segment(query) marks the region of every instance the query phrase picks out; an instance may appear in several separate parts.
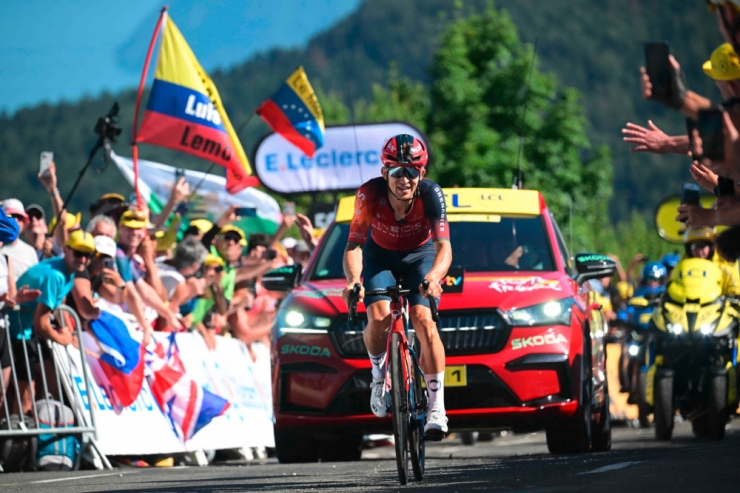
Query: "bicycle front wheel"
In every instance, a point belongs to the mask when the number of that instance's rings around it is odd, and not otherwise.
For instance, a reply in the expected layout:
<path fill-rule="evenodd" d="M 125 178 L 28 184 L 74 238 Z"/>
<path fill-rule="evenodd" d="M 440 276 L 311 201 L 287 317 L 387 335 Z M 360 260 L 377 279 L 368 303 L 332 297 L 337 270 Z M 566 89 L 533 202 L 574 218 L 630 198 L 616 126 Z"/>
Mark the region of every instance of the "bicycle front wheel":
<path fill-rule="evenodd" d="M 391 344 L 391 384 L 392 416 L 397 466 L 400 485 L 406 485 L 408 476 L 408 463 L 409 447 L 408 442 L 409 410 L 407 402 L 407 394 L 405 384 L 403 367 L 406 363 L 403 356 L 400 335 L 393 332 Z"/>

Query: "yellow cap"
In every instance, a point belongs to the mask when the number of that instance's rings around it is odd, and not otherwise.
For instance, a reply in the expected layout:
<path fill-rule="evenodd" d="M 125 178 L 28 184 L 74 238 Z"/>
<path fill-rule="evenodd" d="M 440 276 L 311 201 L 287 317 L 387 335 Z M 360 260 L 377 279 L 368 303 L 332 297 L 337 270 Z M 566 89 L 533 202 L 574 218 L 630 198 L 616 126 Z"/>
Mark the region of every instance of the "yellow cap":
<path fill-rule="evenodd" d="M 74 227 L 75 225 L 80 223 L 81 217 L 81 213 L 78 213 L 75 215 L 67 212 L 65 219 L 65 228 L 68 230 Z M 55 215 L 50 222 L 48 227 L 50 232 L 52 229 L 53 231 L 55 224 L 56 226 L 57 218 Z"/>
<path fill-rule="evenodd" d="M 234 232 L 238 233 L 241 237 L 239 244 L 243 246 L 247 246 L 246 236 L 244 232 L 239 228 L 233 225 L 226 225 L 220 229 L 219 235 L 223 235 L 228 232 Z"/>
<path fill-rule="evenodd" d="M 224 268 L 225 264 L 224 260 L 220 257 L 216 255 L 209 253 L 206 257 L 203 263 L 207 266 L 220 266 Z"/>
<path fill-rule="evenodd" d="M 204 234 L 210 230 L 214 226 L 211 222 L 205 219 L 197 219 L 190 222 L 189 225 L 197 228 L 200 234 Z"/>
<path fill-rule="evenodd" d="M 102 201 L 111 200 L 119 200 L 122 202 L 125 200 L 123 196 L 119 194 L 115 193 L 109 193 L 103 195 L 99 197 L 98 202 Z"/>
<path fill-rule="evenodd" d="M 726 43 L 719 46 L 712 54 L 710 59 L 703 64 L 703 69 L 708 76 L 715 80 L 724 81 L 740 79 L 740 61 L 731 44 Z"/>
<path fill-rule="evenodd" d="M 125 226 L 134 229 L 139 229 L 146 228 L 148 224 L 148 221 L 145 213 L 141 211 L 137 210 L 129 210 L 124 212 L 119 220 L 119 225 Z"/>
<path fill-rule="evenodd" d="M 713 242 L 715 237 L 715 232 L 713 228 L 707 227 L 694 227 L 687 229 L 684 235 L 684 243 L 686 244 L 694 242 L 704 241 Z"/>
<path fill-rule="evenodd" d="M 95 245 L 93 236 L 89 233 L 83 230 L 76 230 L 70 234 L 66 243 L 66 246 L 74 250 L 84 252 L 91 253 L 95 252 Z"/>

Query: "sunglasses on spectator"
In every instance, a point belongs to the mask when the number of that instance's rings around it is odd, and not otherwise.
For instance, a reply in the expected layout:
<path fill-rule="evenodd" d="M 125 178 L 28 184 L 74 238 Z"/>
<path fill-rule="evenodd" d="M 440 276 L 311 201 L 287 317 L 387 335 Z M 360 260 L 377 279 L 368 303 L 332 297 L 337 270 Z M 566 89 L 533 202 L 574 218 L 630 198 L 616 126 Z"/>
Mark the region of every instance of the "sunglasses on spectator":
<path fill-rule="evenodd" d="M 223 235 L 223 239 L 226 241 L 232 241 L 238 243 L 242 240 L 241 236 L 237 233 L 231 232 L 229 232 Z"/>
<path fill-rule="evenodd" d="M 79 259 L 83 258 L 88 260 L 92 257 L 93 253 L 91 252 L 84 252 L 76 250 L 72 250 L 73 254 L 75 258 Z"/>
<path fill-rule="evenodd" d="M 44 217 L 40 211 L 33 209 L 35 210 L 28 211 L 27 213 L 29 218 L 42 219 L 44 219 Z"/>
<path fill-rule="evenodd" d="M 700 250 L 706 248 L 710 248 L 713 244 L 709 242 L 697 242 L 691 244 L 690 247 L 691 250 Z"/>
<path fill-rule="evenodd" d="M 9 214 L 19 223 L 21 223 L 25 222 L 26 218 L 24 216 L 16 214 Z"/>
<path fill-rule="evenodd" d="M 405 175 L 409 180 L 418 178 L 422 172 L 419 168 L 407 167 L 402 167 L 388 167 L 388 176 L 395 178 L 401 178 Z"/>
<path fill-rule="evenodd" d="M 224 271 L 224 267 L 222 266 L 218 266 L 214 268 L 215 273 L 218 274 L 219 274 Z"/>

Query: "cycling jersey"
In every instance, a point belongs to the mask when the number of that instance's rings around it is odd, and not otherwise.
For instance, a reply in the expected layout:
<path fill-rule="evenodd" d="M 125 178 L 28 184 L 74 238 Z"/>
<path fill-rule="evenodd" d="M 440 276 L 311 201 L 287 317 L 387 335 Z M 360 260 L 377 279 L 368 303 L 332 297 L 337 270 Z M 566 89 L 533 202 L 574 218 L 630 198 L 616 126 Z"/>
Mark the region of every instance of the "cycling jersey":
<path fill-rule="evenodd" d="M 396 220 L 394 212 L 388 198 L 387 183 L 384 178 L 378 177 L 367 182 L 359 188 L 356 196 L 354 212 L 350 228 L 348 243 L 364 246 L 369 229 L 372 240 L 380 247 L 389 250 L 412 250 L 426 243 L 431 239 L 435 241 L 449 241 L 449 225 L 447 220 L 445 200 L 441 187 L 430 180 L 424 179 L 420 180 L 417 193 L 409 212 L 402 220 Z"/>

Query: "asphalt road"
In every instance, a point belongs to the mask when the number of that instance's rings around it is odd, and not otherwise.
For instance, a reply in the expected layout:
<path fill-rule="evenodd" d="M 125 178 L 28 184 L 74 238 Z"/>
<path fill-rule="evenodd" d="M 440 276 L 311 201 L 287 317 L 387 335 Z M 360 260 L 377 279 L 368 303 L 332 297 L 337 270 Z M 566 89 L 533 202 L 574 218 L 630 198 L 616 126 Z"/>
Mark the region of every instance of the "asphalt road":
<path fill-rule="evenodd" d="M 740 418 L 728 425 L 727 437 L 718 443 L 694 439 L 687 423 L 677 424 L 672 442 L 655 442 L 652 430 L 615 429 L 613 450 L 607 453 L 555 456 L 547 454 L 544 433 L 500 436 L 492 442 L 466 446 L 457 438 L 428 446 L 427 474 L 424 481 L 402 487 L 397 483 L 393 447 L 381 447 L 365 450 L 360 462 L 282 465 L 273 460 L 205 467 L 148 468 L 127 468 L 110 471 L 80 471 L 65 473 L 29 473 L 0 475 L 0 492 L 49 492 L 53 493 L 111 491 L 182 492 L 186 491 L 227 492 L 260 490 L 274 492 L 316 491 L 339 492 L 390 491 L 433 491 L 448 492 L 487 491 L 519 491 L 548 492 L 569 491 L 610 492 L 705 491 L 718 492 L 740 491 Z"/>

